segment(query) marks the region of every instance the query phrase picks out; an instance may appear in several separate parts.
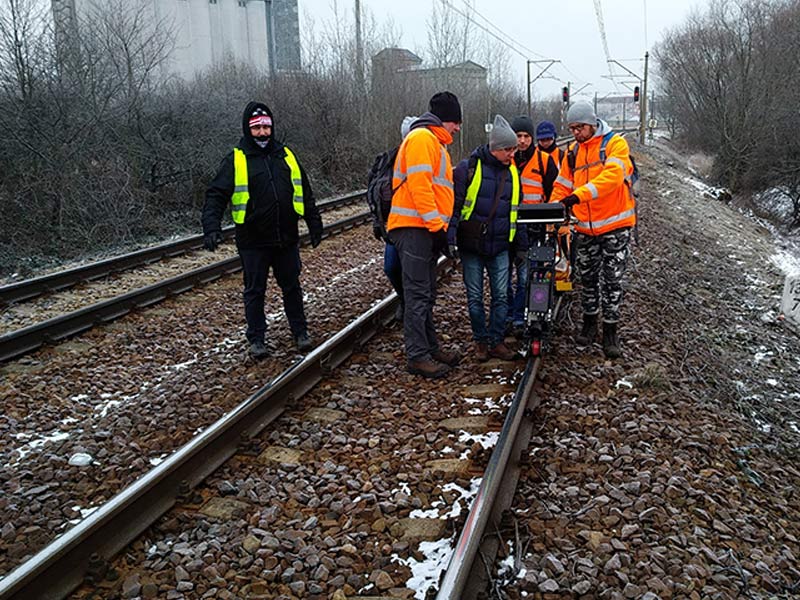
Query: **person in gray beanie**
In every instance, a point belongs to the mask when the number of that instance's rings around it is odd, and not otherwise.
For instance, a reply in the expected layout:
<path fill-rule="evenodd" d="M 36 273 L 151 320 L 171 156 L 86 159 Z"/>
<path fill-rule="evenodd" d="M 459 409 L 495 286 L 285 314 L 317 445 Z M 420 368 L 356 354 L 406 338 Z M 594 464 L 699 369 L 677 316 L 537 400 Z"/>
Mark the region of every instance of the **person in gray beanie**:
<path fill-rule="evenodd" d="M 507 288 L 509 273 L 509 248 L 513 242 L 520 253 L 527 253 L 527 235 L 523 228 L 516 230 L 516 213 L 521 196 L 519 173 L 512 160 L 517 146 L 516 133 L 502 116 L 496 115 L 488 143 L 475 149 L 469 158 L 461 161 L 454 170 L 455 203 L 448 233 L 448 242 L 455 247 L 461 259 L 474 344 L 474 358 L 481 363 L 491 356 L 503 360 L 514 360 L 518 355 L 505 345 L 505 324 L 508 307 Z M 483 300 L 484 272 L 488 274 L 491 292 L 491 303 L 488 322 Z"/>
<path fill-rule="evenodd" d="M 590 346 L 596 338 L 599 318 L 602 314 L 603 329 L 602 344 L 605 356 L 614 359 L 622 355 L 617 331 L 623 294 L 622 281 L 629 256 L 631 231 L 636 222 L 635 200 L 630 188 L 630 177 L 633 172 L 627 140 L 613 131 L 605 121 L 598 119 L 589 102 L 575 102 L 567 112 L 568 127 L 575 139 L 561 165 L 560 172 L 554 183 L 551 201 L 560 202 L 571 207 L 575 220 L 576 267 L 580 276 L 583 317 L 582 329 L 575 339 L 578 346 Z"/>
<path fill-rule="evenodd" d="M 500 115 L 496 115 L 489 137 L 489 150 L 496 150 L 512 148 L 516 151 L 517 143 L 517 137 L 515 132 L 505 118 Z"/>
<path fill-rule="evenodd" d="M 567 116 L 567 123 L 572 124 L 588 124 L 596 127 L 598 120 L 592 105 L 588 102 L 584 101 L 577 101 L 568 109 Z"/>

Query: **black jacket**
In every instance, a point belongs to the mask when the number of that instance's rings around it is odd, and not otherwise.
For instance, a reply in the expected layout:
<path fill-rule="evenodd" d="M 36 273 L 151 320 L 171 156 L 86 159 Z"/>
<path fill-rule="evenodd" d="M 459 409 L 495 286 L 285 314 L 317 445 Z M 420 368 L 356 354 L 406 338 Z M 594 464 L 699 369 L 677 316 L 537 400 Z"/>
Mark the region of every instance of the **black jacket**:
<path fill-rule="evenodd" d="M 243 224 L 236 226 L 236 240 L 239 247 L 288 246 L 298 243 L 298 216 L 293 207 L 293 188 L 289 167 L 286 163 L 284 145 L 276 140 L 274 126 L 267 146 L 263 150 L 254 142 L 249 129 L 249 118 L 256 107 L 261 107 L 271 115 L 269 108 L 262 103 L 250 102 L 244 110 L 242 124 L 244 134 L 237 145 L 245 154 L 247 162 L 249 199 Z M 223 159 L 216 175 L 208 187 L 202 217 L 204 235 L 220 230 L 221 219 L 230 202 L 234 189 L 234 165 L 232 150 Z M 301 166 L 304 206 L 304 217 L 310 232 L 321 234 L 322 222 L 307 175 Z"/>

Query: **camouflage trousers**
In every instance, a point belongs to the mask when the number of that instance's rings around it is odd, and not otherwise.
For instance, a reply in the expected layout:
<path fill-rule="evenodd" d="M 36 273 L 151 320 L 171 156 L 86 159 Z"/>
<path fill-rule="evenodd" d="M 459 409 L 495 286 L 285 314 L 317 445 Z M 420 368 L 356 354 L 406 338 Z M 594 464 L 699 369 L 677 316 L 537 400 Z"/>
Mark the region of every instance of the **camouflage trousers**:
<path fill-rule="evenodd" d="M 598 315 L 602 311 L 602 321 L 613 323 L 618 321 L 623 294 L 622 281 L 625 272 L 630 251 L 631 229 L 625 228 L 597 236 L 592 236 L 579 233 L 575 233 L 576 249 L 576 265 L 581 286 L 581 301 L 584 315 Z"/>

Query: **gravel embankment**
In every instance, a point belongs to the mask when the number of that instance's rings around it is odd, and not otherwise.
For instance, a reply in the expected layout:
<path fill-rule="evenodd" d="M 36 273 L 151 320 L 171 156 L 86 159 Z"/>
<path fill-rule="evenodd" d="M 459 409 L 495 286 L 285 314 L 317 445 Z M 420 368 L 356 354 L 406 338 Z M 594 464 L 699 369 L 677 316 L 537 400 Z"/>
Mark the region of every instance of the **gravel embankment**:
<path fill-rule="evenodd" d="M 625 358 L 613 363 L 604 360 L 599 346 L 583 352 L 573 347 L 574 328 L 565 328 L 548 360 L 541 391 L 540 428 L 530 446 L 529 461 L 515 499 L 514 518 L 523 531 L 521 573 L 507 589 L 510 598 L 800 598 L 800 377 L 800 340 L 778 318 L 784 276 L 773 263 L 774 243 L 769 233 L 726 205 L 704 196 L 672 153 L 658 146 L 645 152 L 635 148 L 644 174 L 640 233 L 641 241 L 630 269 L 621 330 Z M 579 323 L 579 307 L 573 306 L 572 318 Z"/>

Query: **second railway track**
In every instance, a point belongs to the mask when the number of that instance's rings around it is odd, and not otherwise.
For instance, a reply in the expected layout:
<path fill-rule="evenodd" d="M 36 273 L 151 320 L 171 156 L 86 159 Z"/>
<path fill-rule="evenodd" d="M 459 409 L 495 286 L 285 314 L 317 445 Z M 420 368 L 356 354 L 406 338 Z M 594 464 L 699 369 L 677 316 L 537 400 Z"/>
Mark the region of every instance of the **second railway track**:
<path fill-rule="evenodd" d="M 86 330 L 97 324 L 106 323 L 135 309 L 152 304 L 217 278 L 240 270 L 240 262 L 235 252 L 222 251 L 213 254 L 202 251 L 191 256 L 180 256 L 157 267 L 150 267 L 146 273 L 139 273 L 140 269 L 126 280 L 111 280 L 61 292 L 60 297 L 47 296 L 7 308 L 0 323 L 0 362 L 25 354 L 45 343 L 57 341 Z M 51 276 L 63 288 L 74 286 L 88 278 L 86 271 L 108 274 L 155 260 L 155 256 L 171 256 L 179 252 L 173 243 L 152 250 L 136 253 L 138 262 L 130 255 L 123 256 L 112 266 L 113 260 Z M 325 224 L 325 238 L 365 222 L 370 218 L 362 207 L 351 207 L 353 203 L 364 199 L 362 194 L 352 194 L 321 204 L 321 209 L 337 220 Z M 188 238 L 182 247 L 184 253 L 197 249 L 198 239 Z M 23 283 L 0 289 L 9 292 L 1 297 L 10 298 L 10 291 L 26 289 Z M 37 280 L 29 280 L 33 284 L 28 293 L 33 296 L 34 289 L 41 293 L 44 289 Z M 307 234 L 301 238 L 301 244 L 307 244 Z"/>

